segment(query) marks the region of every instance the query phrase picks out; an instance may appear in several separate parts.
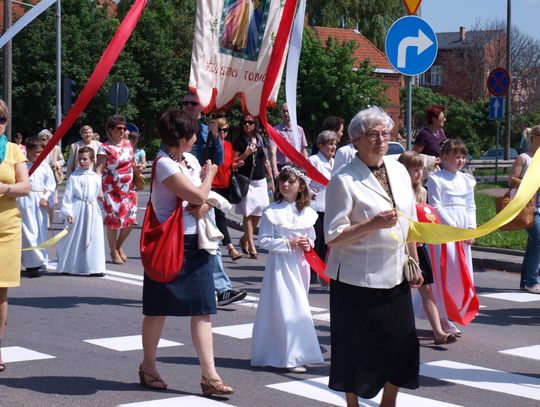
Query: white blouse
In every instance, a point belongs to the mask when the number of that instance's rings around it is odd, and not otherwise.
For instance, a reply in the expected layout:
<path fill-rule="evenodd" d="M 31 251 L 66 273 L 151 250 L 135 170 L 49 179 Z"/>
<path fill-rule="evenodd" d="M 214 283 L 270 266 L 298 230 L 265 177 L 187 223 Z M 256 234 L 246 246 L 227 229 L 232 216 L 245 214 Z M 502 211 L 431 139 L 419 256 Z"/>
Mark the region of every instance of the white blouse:
<path fill-rule="evenodd" d="M 326 186 L 325 186 L 314 181 L 311 181 L 309 185 L 310 193 L 312 194 L 312 198 L 310 206 L 317 212 L 325 212 L 325 206 Z M 327 160 L 321 152 L 319 152 L 315 155 L 313 155 L 308 158 L 311 164 L 323 175 L 328 179 L 332 178 L 331 177 L 332 169 L 334 163 L 334 159 Z"/>
<path fill-rule="evenodd" d="M 324 227 L 326 241 L 331 247 L 327 263 L 326 273 L 330 278 L 352 285 L 373 288 L 391 288 L 403 282 L 403 265 L 405 261 L 404 243 L 408 232 L 410 219 L 416 220 L 415 198 L 408 172 L 403 165 L 387 157 L 383 158 L 386 168 L 390 186 L 398 211 L 398 222 L 394 227 L 377 230 L 369 233 L 352 242 L 332 244 L 345 228 L 372 218 L 381 211 L 392 209 L 391 199 L 369 169 L 356 155 L 352 162 L 344 167 L 334 175 L 327 187 L 327 194 Z"/>

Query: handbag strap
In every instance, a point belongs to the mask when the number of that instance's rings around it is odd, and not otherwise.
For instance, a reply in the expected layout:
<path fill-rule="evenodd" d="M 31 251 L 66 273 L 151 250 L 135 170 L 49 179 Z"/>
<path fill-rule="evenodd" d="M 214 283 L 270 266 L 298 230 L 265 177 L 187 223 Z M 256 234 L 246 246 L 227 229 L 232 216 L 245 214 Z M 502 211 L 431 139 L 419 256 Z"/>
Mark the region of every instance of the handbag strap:
<path fill-rule="evenodd" d="M 153 187 L 153 183 L 155 178 L 156 166 L 159 159 L 163 158 L 163 156 L 157 156 L 154 160 L 152 164 L 151 178 L 150 187 L 150 191 L 149 198 L 148 202 L 151 202 L 151 199 Z M 177 196 L 177 207 L 181 206 L 182 200 L 182 199 Z"/>

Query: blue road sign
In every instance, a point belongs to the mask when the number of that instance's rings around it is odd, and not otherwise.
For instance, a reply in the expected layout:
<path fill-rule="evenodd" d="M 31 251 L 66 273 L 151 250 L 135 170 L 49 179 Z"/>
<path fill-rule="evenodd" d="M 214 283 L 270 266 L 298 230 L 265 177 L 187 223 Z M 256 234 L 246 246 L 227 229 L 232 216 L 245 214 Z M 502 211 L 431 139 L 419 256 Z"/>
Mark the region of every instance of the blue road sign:
<path fill-rule="evenodd" d="M 504 97 L 502 96 L 498 96 L 496 97 L 492 96 L 491 98 L 490 96 L 489 117 L 491 119 L 495 119 L 499 120 L 502 119 L 504 110 Z"/>
<path fill-rule="evenodd" d="M 510 77 L 508 73 L 505 69 L 501 68 L 494 68 L 490 73 L 487 80 L 487 87 L 489 92 L 494 96 L 501 96 L 505 94 L 507 90 L 510 83 Z"/>
<path fill-rule="evenodd" d="M 418 75 L 428 70 L 435 60 L 438 48 L 436 34 L 428 23 L 420 17 L 414 16 L 406 16 L 395 21 L 388 31 L 386 38 L 385 45 L 386 54 L 389 61 L 394 68 L 402 74 L 411 76 Z"/>

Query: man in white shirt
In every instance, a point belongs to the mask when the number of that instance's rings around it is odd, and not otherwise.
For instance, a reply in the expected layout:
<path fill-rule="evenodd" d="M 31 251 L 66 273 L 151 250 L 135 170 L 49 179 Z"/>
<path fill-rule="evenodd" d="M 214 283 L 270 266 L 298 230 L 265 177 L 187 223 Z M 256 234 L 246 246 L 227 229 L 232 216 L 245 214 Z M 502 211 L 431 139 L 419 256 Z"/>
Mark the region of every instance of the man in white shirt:
<path fill-rule="evenodd" d="M 304 131 L 302 127 L 298 126 L 297 127 L 299 137 L 295 137 L 293 132 L 287 104 L 285 102 L 282 106 L 282 122 L 275 126 L 274 129 L 296 150 L 300 152 L 306 159 L 308 156 L 307 149 L 307 143 Z M 274 142 L 270 139 L 269 151 L 269 155 L 273 176 L 275 178 L 277 178 L 282 167 L 287 164 L 291 164 L 291 161 L 279 150 Z"/>

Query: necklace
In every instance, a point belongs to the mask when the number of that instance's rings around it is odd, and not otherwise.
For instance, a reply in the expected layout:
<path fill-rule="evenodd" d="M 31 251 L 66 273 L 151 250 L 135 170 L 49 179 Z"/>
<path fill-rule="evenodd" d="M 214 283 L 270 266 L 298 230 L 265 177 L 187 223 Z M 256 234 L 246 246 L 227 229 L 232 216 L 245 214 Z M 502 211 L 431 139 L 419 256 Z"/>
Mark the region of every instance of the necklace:
<path fill-rule="evenodd" d="M 167 150 L 163 150 L 165 149 L 161 150 L 171 159 L 175 162 L 179 164 L 182 164 L 183 161 L 188 169 L 191 169 L 190 165 L 188 164 L 183 155 L 181 161 L 180 161 L 171 153 Z"/>

